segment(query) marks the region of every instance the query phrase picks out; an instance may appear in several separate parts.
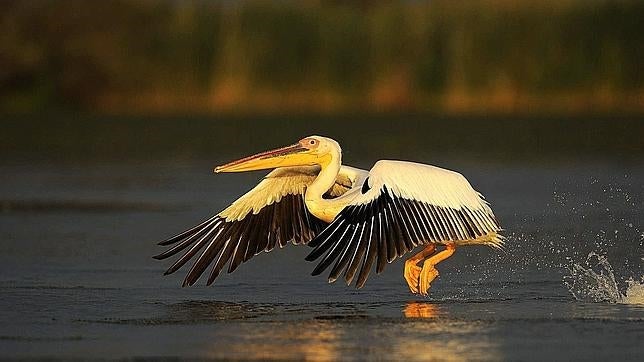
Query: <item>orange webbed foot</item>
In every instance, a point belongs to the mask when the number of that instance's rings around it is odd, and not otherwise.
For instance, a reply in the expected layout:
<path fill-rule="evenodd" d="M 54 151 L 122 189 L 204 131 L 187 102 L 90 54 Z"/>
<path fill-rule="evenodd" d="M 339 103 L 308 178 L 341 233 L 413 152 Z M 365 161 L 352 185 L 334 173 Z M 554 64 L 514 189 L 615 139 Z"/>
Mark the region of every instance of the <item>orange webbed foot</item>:
<path fill-rule="evenodd" d="M 427 296 L 431 283 L 439 274 L 437 270 L 433 264 L 429 263 L 429 260 L 424 262 L 420 275 L 419 282 L 419 291 L 422 296 Z"/>
<path fill-rule="evenodd" d="M 419 293 L 419 280 L 421 273 L 421 267 L 417 266 L 415 260 L 410 259 L 405 262 L 404 273 L 404 277 L 408 285 L 411 292 L 415 294 Z"/>

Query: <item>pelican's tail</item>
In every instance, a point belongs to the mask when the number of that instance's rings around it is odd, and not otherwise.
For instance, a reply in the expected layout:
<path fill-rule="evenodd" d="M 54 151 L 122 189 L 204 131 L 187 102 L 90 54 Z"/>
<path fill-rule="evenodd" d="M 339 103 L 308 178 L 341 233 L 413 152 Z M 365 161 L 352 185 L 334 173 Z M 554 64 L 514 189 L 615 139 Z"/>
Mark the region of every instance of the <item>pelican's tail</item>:
<path fill-rule="evenodd" d="M 457 245 L 485 245 L 491 247 L 495 249 L 502 250 L 504 249 L 505 241 L 505 237 L 501 235 L 497 232 L 490 232 L 487 234 L 474 239 L 465 240 L 456 242 Z"/>

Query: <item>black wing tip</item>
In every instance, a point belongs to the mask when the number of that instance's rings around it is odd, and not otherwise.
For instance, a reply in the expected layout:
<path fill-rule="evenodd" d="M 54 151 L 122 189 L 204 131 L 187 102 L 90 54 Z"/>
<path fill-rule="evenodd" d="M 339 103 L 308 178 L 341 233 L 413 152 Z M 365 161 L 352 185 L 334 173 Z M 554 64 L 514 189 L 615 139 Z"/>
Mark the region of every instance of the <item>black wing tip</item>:
<path fill-rule="evenodd" d="M 197 280 L 192 280 L 187 278 L 183 281 L 182 285 L 182 289 L 184 287 L 190 287 L 194 285 L 196 281 Z"/>
<path fill-rule="evenodd" d="M 321 233 L 315 237 L 307 242 L 306 245 L 312 248 L 314 248 L 318 247 L 321 243 L 321 238 L 319 237 Z"/>
<path fill-rule="evenodd" d="M 215 282 L 218 277 L 220 273 L 218 272 L 213 272 L 215 271 L 213 268 L 213 270 L 209 276 L 206 283 L 206 286 L 210 286 Z"/>
<path fill-rule="evenodd" d="M 322 264 L 318 264 L 318 265 L 311 273 L 312 276 L 316 276 L 322 274 L 326 268 L 327 267 L 321 268 L 320 265 Z"/>
<path fill-rule="evenodd" d="M 308 255 L 304 257 L 304 260 L 309 261 L 314 261 L 321 256 L 322 256 L 322 253 L 319 253 L 319 251 L 317 247 L 315 249 L 311 250 L 311 251 Z"/>
<path fill-rule="evenodd" d="M 228 268 L 227 270 L 227 274 L 233 273 L 241 264 L 239 263 L 230 263 Z"/>
<path fill-rule="evenodd" d="M 325 251 L 317 248 L 316 248 L 305 257 L 305 260 L 311 262 L 312 262 L 318 259 L 324 252 Z"/>
<path fill-rule="evenodd" d="M 355 285 L 355 288 L 358 290 L 363 288 L 366 283 L 366 279 L 364 280 L 358 280 Z"/>

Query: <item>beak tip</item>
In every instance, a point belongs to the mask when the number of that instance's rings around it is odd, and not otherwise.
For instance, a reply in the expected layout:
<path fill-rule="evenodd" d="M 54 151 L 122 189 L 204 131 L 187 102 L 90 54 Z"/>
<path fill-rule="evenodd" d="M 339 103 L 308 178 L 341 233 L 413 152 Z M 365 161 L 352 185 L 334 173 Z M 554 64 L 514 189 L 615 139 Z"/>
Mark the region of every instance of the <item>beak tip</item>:
<path fill-rule="evenodd" d="M 218 166 L 214 168 L 213 171 L 215 173 L 220 173 L 221 171 L 221 166 Z"/>

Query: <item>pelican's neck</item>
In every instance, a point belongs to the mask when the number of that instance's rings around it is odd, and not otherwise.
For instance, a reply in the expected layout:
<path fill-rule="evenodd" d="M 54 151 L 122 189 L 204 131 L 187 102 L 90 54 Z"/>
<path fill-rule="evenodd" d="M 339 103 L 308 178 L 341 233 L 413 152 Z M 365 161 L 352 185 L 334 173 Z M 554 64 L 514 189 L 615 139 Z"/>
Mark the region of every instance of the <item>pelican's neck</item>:
<path fill-rule="evenodd" d="M 339 153 L 336 155 L 332 155 L 332 156 L 322 160 L 320 164 L 321 168 L 320 172 L 316 178 L 307 188 L 305 196 L 306 200 L 324 200 L 322 197 L 334 184 L 341 166 L 341 156 Z"/>
<path fill-rule="evenodd" d="M 321 170 L 317 177 L 307 188 L 305 196 L 306 206 L 313 215 L 322 220 L 329 222 L 338 214 L 334 211 L 335 201 L 324 199 L 323 196 L 335 183 L 336 179 L 341 167 L 341 151 L 339 146 L 331 152 L 320 159 Z"/>

